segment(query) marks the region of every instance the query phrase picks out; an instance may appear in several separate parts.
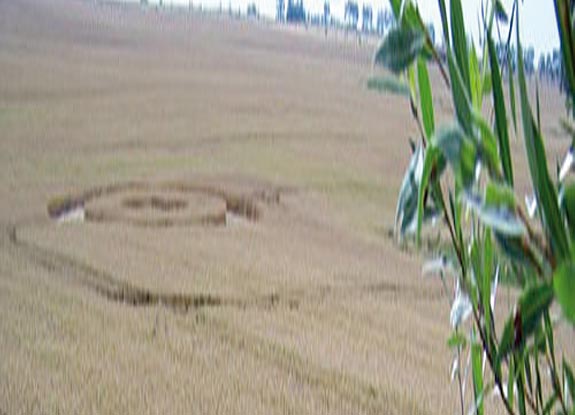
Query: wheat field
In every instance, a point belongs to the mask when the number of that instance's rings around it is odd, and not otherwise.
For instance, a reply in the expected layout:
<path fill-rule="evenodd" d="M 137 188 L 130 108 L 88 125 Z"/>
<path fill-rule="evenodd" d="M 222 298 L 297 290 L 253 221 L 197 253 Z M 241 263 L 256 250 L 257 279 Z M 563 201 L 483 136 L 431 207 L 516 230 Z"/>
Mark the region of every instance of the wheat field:
<path fill-rule="evenodd" d="M 0 363 L 0 414 L 445 414 L 458 412 L 458 388 L 450 382 L 449 305 L 440 282 L 420 276 L 424 256 L 398 248 L 392 237 L 396 196 L 410 155 L 407 139 L 418 135 L 405 98 L 366 90 L 375 38 L 357 42 L 356 36 L 295 28 L 222 16 L 82 0 L 0 0 Z M 564 103 L 554 88 L 542 87 L 544 126 L 552 156 L 557 157 L 568 142 L 556 126 Z M 452 116 L 448 97 L 435 73 L 436 103 L 441 120 Z M 80 208 L 82 221 L 56 221 L 61 208 Z M 511 143 L 518 156 L 518 169 L 526 168 L 521 141 Z M 500 312 L 504 315 L 510 306 L 502 295 Z M 573 332 L 566 331 L 564 345 L 573 344 Z M 527 181 L 517 187 L 527 192 Z"/>

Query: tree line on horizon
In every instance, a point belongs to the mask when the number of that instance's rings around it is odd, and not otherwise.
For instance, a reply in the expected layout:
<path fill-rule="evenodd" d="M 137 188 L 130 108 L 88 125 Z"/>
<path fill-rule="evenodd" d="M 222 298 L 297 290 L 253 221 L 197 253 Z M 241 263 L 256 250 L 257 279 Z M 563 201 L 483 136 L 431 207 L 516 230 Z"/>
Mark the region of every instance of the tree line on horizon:
<path fill-rule="evenodd" d="M 374 20 L 373 7 L 368 4 L 363 4 L 360 9 L 357 0 L 347 0 L 344 7 L 344 20 L 341 21 L 331 14 L 330 0 L 324 0 L 323 13 L 313 14 L 307 11 L 303 0 L 280 0 L 276 0 L 276 22 L 284 24 L 302 24 L 306 26 L 314 26 L 323 27 L 327 36 L 328 28 L 345 29 L 346 33 L 351 31 L 359 35 L 363 34 L 383 37 L 396 25 L 395 18 L 391 10 L 383 8 L 378 10 Z M 558 47 L 546 53 L 541 53 L 536 64 L 534 47 L 526 47 L 523 53 L 523 58 L 525 73 L 530 76 L 536 75 L 539 79 L 558 84 L 562 91 L 566 85 L 565 73 L 560 51 Z M 495 45 L 500 62 L 504 65 L 509 64 L 515 74 L 517 63 L 517 56 L 513 45 L 509 46 L 505 41 L 499 40 Z M 259 11 L 255 2 L 251 2 L 247 5 L 246 14 L 248 18 L 260 18 Z M 433 23 L 427 25 L 431 40 L 435 45 L 435 29 Z M 150 0 L 140 0 L 140 4 L 147 7 Z M 437 48 L 441 56 L 445 56 L 441 44 Z M 231 3 L 229 3 L 228 12 L 232 14 Z M 163 1 L 159 0 L 158 6 L 163 7 Z M 241 12 L 238 8 L 236 15 L 240 16 Z M 221 2 L 219 11 L 223 12 Z M 194 3 L 190 0 L 190 9 Z"/>
<path fill-rule="evenodd" d="M 331 15 L 331 9 L 329 0 L 324 0 L 323 14 L 315 14 L 307 13 L 304 5 L 303 0 L 287 0 L 287 6 L 284 0 L 276 0 L 276 22 L 283 23 L 302 24 L 316 26 L 324 26 L 326 34 L 328 27 L 343 28 L 347 31 L 351 31 L 361 34 L 383 37 L 396 23 L 392 11 L 388 9 L 378 9 L 376 16 L 376 25 L 373 24 L 373 10 L 371 5 L 363 4 L 361 8 L 361 25 L 359 25 L 360 9 L 357 0 L 347 0 L 344 7 L 344 19 L 342 23 Z M 565 73 L 559 47 L 545 53 L 541 52 L 536 66 L 535 59 L 535 51 L 532 45 L 525 48 L 523 55 L 524 67 L 526 75 L 531 76 L 537 75 L 540 80 L 544 80 L 558 84 L 563 90 L 566 85 Z M 495 45 L 499 60 L 505 65 L 509 64 L 514 74 L 517 69 L 517 55 L 514 47 L 501 39 Z M 435 29 L 432 22 L 427 25 L 431 40 L 435 45 Z M 438 44 L 438 50 L 442 52 L 442 46 Z"/>

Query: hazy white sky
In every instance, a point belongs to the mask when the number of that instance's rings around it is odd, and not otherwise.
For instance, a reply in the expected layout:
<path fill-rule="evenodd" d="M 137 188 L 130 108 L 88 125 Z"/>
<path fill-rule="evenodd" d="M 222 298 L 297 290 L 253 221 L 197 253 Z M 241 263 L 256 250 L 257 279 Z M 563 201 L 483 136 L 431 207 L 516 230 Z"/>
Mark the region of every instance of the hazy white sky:
<path fill-rule="evenodd" d="M 532 45 L 536 50 L 536 63 L 540 52 L 547 52 L 554 48 L 560 46 L 555 21 L 555 14 L 552 0 L 525 0 L 520 2 L 520 28 L 524 46 Z M 227 10 L 229 3 L 235 11 L 238 7 L 244 14 L 248 3 L 255 2 L 261 14 L 271 17 L 275 17 L 276 11 L 276 0 L 191 0 L 196 5 L 202 4 L 206 7 L 218 8 L 221 2 L 223 8 Z M 476 37 L 478 32 L 478 17 L 480 13 L 481 0 L 462 0 L 467 29 Z M 433 22 L 436 28 L 436 36 L 440 36 L 440 30 L 441 24 L 437 0 L 416 0 L 424 19 L 429 22 Z M 344 6 L 347 0 L 329 0 L 332 15 L 342 19 L 344 12 Z M 304 6 L 308 12 L 322 14 L 324 0 L 304 0 Z M 374 20 L 377 9 L 389 8 L 389 2 L 385 0 L 356 0 L 360 6 L 364 4 L 371 4 L 374 11 Z M 188 4 L 190 0 L 164 0 L 164 3 Z M 513 0 L 503 0 L 509 14 Z M 154 4 L 160 0 L 149 0 Z"/>

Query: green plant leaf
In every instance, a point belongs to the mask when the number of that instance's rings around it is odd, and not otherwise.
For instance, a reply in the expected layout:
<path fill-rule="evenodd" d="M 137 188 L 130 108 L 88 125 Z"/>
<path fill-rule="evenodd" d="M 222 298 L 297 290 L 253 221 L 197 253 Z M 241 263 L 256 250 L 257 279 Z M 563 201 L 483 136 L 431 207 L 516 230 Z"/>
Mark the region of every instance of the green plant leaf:
<path fill-rule="evenodd" d="M 406 69 L 416 58 L 423 49 L 425 42 L 425 36 L 421 31 L 413 28 L 409 28 L 401 26 L 397 26 L 390 30 L 377 49 L 374 60 L 375 64 L 381 65 L 394 73 L 398 73 Z"/>
<path fill-rule="evenodd" d="M 513 407 L 514 399 L 515 382 L 515 378 L 516 374 L 514 364 L 514 359 L 510 359 L 509 362 L 509 369 L 507 387 L 507 397 L 510 407 L 514 408 Z"/>
<path fill-rule="evenodd" d="M 506 322 L 501 336 L 499 345 L 498 350 L 497 361 L 500 363 L 514 347 L 515 334 L 514 319 L 513 315 L 508 317 Z"/>
<path fill-rule="evenodd" d="M 391 8 L 393 13 L 396 20 L 399 21 L 399 20 L 401 16 L 400 16 L 402 4 L 404 0 L 390 0 Z"/>
<path fill-rule="evenodd" d="M 378 76 L 376 77 L 372 77 L 368 79 L 367 84 L 368 89 L 373 90 L 384 93 L 389 93 L 407 97 L 409 97 L 410 93 L 408 85 L 403 82 L 398 78 L 394 76 Z"/>
<path fill-rule="evenodd" d="M 418 192 L 417 213 L 417 242 L 420 243 L 421 230 L 424 218 L 425 194 L 431 190 L 428 185 L 434 168 L 436 169 L 436 175 L 435 180 L 438 181 L 442 173 L 439 167 L 441 154 L 439 150 L 434 146 L 429 144 L 425 152 L 423 167 L 420 184 Z"/>
<path fill-rule="evenodd" d="M 483 201 L 479 196 L 467 193 L 464 199 L 468 207 L 475 212 L 482 223 L 486 226 L 492 229 L 500 235 L 506 237 L 519 237 L 526 234 L 526 229 L 522 222 L 517 216 L 513 208 L 509 206 L 509 199 L 502 200 L 503 195 L 499 194 L 489 194 Z M 491 187 L 491 192 L 501 192 L 500 188 L 492 184 Z M 490 198 L 489 202 L 486 198 Z"/>
<path fill-rule="evenodd" d="M 417 62 L 418 72 L 418 81 L 420 97 L 420 104 L 422 115 L 424 130 L 427 138 L 429 139 L 433 134 L 435 129 L 434 120 L 434 111 L 432 97 L 432 92 L 426 63 L 424 59 L 420 57 Z"/>
<path fill-rule="evenodd" d="M 484 225 L 492 229 L 498 233 L 507 237 L 515 237 L 525 235 L 526 230 L 523 224 L 512 211 L 506 208 L 499 208 L 483 206 L 476 210 L 479 218 Z"/>
<path fill-rule="evenodd" d="M 488 48 L 491 71 L 493 92 L 493 99 L 495 110 L 496 125 L 499 144 L 499 153 L 505 178 L 508 184 L 513 185 L 513 173 L 511 160 L 505 103 L 498 60 L 493 40 L 489 31 L 487 37 Z"/>
<path fill-rule="evenodd" d="M 415 61 L 414 63 L 409 65 L 406 70 L 407 74 L 407 78 L 410 91 L 411 101 L 412 99 L 412 105 L 414 105 L 417 100 L 418 95 L 416 78 L 415 71 Z"/>
<path fill-rule="evenodd" d="M 575 265 L 573 261 L 566 261 L 558 267 L 553 276 L 553 285 L 556 297 L 563 310 L 565 317 L 573 324 L 575 324 Z"/>
<path fill-rule="evenodd" d="M 524 371 L 523 359 L 518 353 L 514 355 L 514 359 L 517 359 L 516 365 L 518 372 L 518 376 L 516 377 L 517 389 L 517 402 L 520 415 L 526 415 L 525 394 L 525 379 L 524 381 L 525 376 Z"/>
<path fill-rule="evenodd" d="M 447 45 L 449 42 L 449 29 L 448 24 L 446 7 L 445 0 L 438 0 L 441 18 L 442 25 L 442 29 L 445 43 Z"/>
<path fill-rule="evenodd" d="M 543 408 L 543 415 L 547 415 L 550 414 L 553 407 L 557 400 L 557 394 L 554 392 L 553 391 L 551 395 L 548 399 L 545 404 Z"/>
<path fill-rule="evenodd" d="M 515 134 L 517 134 L 517 122 L 516 97 L 514 83 L 514 78 L 515 74 L 511 64 L 511 53 L 508 49 L 507 56 L 508 83 L 509 91 L 509 98 L 512 118 Z"/>
<path fill-rule="evenodd" d="M 475 341 L 471 346 L 471 350 L 472 372 L 473 380 L 474 392 L 476 403 L 477 415 L 483 415 L 483 401 L 482 399 L 484 386 L 483 388 L 482 361 L 482 348 L 480 344 Z"/>
<path fill-rule="evenodd" d="M 473 135 L 472 126 L 471 106 L 467 92 L 459 70 L 452 53 L 449 49 L 447 53 L 448 66 L 451 80 L 451 90 L 457 118 L 459 123 L 465 132 L 469 135 Z"/>
<path fill-rule="evenodd" d="M 466 347 L 467 341 L 466 337 L 461 333 L 457 331 L 454 331 L 447 341 L 447 344 L 450 349 L 462 348 L 462 349 Z"/>
<path fill-rule="evenodd" d="M 553 299 L 553 287 L 547 283 L 542 283 L 537 285 L 533 285 L 524 290 L 518 302 L 516 312 L 510 316 L 506 322 L 500 342 L 497 359 L 500 363 L 508 353 L 519 346 L 524 344 L 526 339 L 533 333 L 540 323 L 543 315 L 549 307 Z"/>
<path fill-rule="evenodd" d="M 442 153 L 451 166 L 455 174 L 456 181 L 466 187 L 470 186 L 474 182 L 475 168 L 477 160 L 477 150 L 472 140 L 470 140 L 458 126 L 450 126 L 441 128 L 434 137 L 434 145 L 441 150 Z"/>
<path fill-rule="evenodd" d="M 395 224 L 395 231 L 402 237 L 416 231 L 417 223 L 417 209 L 419 189 L 423 170 L 424 156 L 424 151 L 419 145 L 415 150 L 413 154 L 401 185 L 396 209 Z"/>
<path fill-rule="evenodd" d="M 573 36 L 572 20 L 570 4 L 569 0 L 554 0 L 556 16 L 556 18 L 560 36 L 561 50 L 563 58 L 563 66 L 569 85 L 572 98 L 575 93 L 575 42 Z"/>
<path fill-rule="evenodd" d="M 572 245 L 575 241 L 575 183 L 570 183 L 564 186 L 560 199 L 561 199 L 561 207 L 565 215 L 566 220 L 569 228 Z"/>
<path fill-rule="evenodd" d="M 524 363 L 524 369 L 526 384 L 530 393 L 533 394 L 533 379 L 530 362 L 529 361 L 529 353 L 525 354 Z M 538 330 L 536 330 L 535 333 L 535 338 L 536 337 Z"/>
<path fill-rule="evenodd" d="M 482 92 L 484 96 L 492 93 L 492 77 L 491 73 L 487 73 L 483 76 L 482 87 Z"/>
<path fill-rule="evenodd" d="M 480 144 L 481 153 L 481 158 L 488 170 L 492 178 L 500 182 L 502 176 L 500 168 L 500 164 L 501 164 L 498 151 L 497 141 L 490 127 L 479 112 L 474 111 L 472 112 L 474 125 L 479 131 L 481 139 Z"/>
<path fill-rule="evenodd" d="M 474 111 L 481 111 L 483 95 L 482 78 L 479 68 L 479 65 L 475 48 L 473 44 L 469 55 L 469 65 L 470 81 L 471 99 Z"/>
<path fill-rule="evenodd" d="M 488 206 L 500 207 L 504 207 L 510 210 L 514 210 L 516 205 L 515 195 L 512 189 L 508 186 L 494 182 L 490 182 L 486 185 L 485 192 L 485 204 Z"/>
<path fill-rule="evenodd" d="M 467 95 L 471 95 L 470 85 L 469 62 L 466 33 L 461 3 L 461 0 L 450 0 L 450 12 L 452 36 L 452 43 L 456 58 L 458 68 L 461 74 L 463 85 Z"/>
<path fill-rule="evenodd" d="M 575 405 L 575 379 L 571 368 L 565 359 L 563 359 L 563 365 L 564 379 L 565 385 L 564 390 L 569 392 L 571 398 L 571 402 Z"/>
<path fill-rule="evenodd" d="M 542 315 L 549 307 L 553 298 L 553 287 L 547 283 L 543 283 L 531 286 L 524 291 L 519 300 L 517 312 L 520 318 L 521 324 L 521 340 L 523 341 L 529 337 L 540 323 Z"/>
<path fill-rule="evenodd" d="M 492 308 L 491 304 L 493 272 L 493 266 L 494 262 L 492 241 L 491 237 L 491 233 L 489 229 L 485 229 L 483 237 L 483 247 L 482 252 L 483 262 L 479 282 L 482 302 L 483 312 L 485 320 L 485 331 L 487 340 L 492 338 Z M 494 296 L 497 289 L 495 285 Z M 487 347 L 491 350 L 491 344 Z M 496 276 L 499 271 L 496 269 Z"/>
<path fill-rule="evenodd" d="M 516 33 L 518 66 L 518 76 L 520 91 L 524 138 L 530 172 L 534 189 L 538 204 L 542 212 L 543 226 L 550 238 L 553 252 L 558 258 L 558 263 L 569 257 L 569 246 L 565 228 L 561 217 L 556 190 L 550 179 L 547 166 L 546 153 L 541 135 L 535 124 L 529 103 L 524 69 L 523 56 L 519 33 L 519 16 L 517 11 Z"/>

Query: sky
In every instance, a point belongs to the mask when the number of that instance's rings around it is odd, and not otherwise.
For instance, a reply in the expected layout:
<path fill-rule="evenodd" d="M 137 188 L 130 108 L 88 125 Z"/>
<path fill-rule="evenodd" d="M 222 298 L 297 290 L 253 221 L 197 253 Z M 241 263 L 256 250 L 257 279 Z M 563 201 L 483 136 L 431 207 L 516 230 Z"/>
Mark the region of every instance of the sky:
<path fill-rule="evenodd" d="M 520 2 L 520 29 L 524 48 L 534 46 L 537 61 L 541 52 L 546 53 L 559 46 L 559 41 L 557 32 L 553 1 L 549 0 L 525 0 Z M 235 10 L 240 9 L 244 14 L 249 3 L 255 2 L 261 15 L 274 18 L 276 13 L 276 0 L 167 0 L 163 0 L 165 5 L 170 3 L 187 5 L 192 1 L 194 5 L 217 9 L 221 5 L 226 10 L 229 4 Z M 480 16 L 480 0 L 462 0 L 466 27 L 471 34 L 472 38 L 477 39 L 478 35 L 478 16 Z M 424 21 L 433 23 L 436 29 L 436 36 L 440 36 L 441 22 L 437 0 L 414 0 L 418 5 Z M 303 0 L 305 9 L 313 14 L 322 14 L 324 0 Z M 343 20 L 344 6 L 347 0 L 329 0 L 332 15 Z M 389 1 L 383 0 L 356 0 L 360 7 L 364 4 L 371 4 L 374 11 L 374 20 L 378 9 L 389 8 Z M 510 15 L 513 0 L 501 0 Z M 149 0 L 150 4 L 156 3 L 160 0 Z"/>

